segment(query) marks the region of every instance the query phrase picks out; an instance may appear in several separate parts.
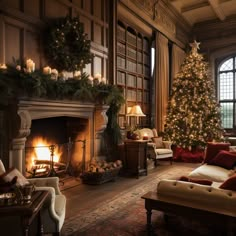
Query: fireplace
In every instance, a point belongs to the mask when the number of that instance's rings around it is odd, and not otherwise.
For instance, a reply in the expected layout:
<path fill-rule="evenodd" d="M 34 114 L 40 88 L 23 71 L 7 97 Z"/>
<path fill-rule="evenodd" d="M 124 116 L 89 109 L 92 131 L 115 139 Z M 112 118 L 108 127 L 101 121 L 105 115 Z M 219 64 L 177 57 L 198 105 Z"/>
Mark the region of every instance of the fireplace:
<path fill-rule="evenodd" d="M 85 118 L 75 117 L 60 116 L 58 117 L 53 117 L 33 120 L 31 126 L 31 130 L 30 134 L 27 138 L 25 148 L 25 166 L 26 174 L 33 177 L 58 175 L 65 173 L 75 176 L 84 171 L 86 159 L 86 156 L 91 156 L 89 146 L 90 133 L 89 128 L 89 119 Z"/>
<path fill-rule="evenodd" d="M 26 174 L 26 171 L 32 171 L 32 153 L 36 151 L 37 147 L 35 140 L 40 139 L 45 141 L 41 146 L 53 148 L 53 158 L 56 158 L 56 149 L 59 147 L 64 150 L 60 154 L 60 165 L 68 165 L 69 162 L 73 166 L 79 165 L 85 168 L 85 165 L 89 162 L 92 157 L 103 155 L 102 138 L 102 134 L 107 122 L 106 112 L 108 106 L 94 104 L 60 100 L 58 101 L 35 99 L 21 99 L 12 105 L 11 114 L 13 114 L 12 119 L 12 137 L 9 155 L 9 166 L 13 166 L 20 170 L 22 173 Z M 39 160 L 36 163 L 45 165 L 45 168 L 50 168 L 52 157 L 50 160 L 44 161 Z M 68 145 L 71 145 L 69 151 L 73 153 L 68 154 Z M 83 149 L 84 144 L 86 144 L 84 150 Z"/>

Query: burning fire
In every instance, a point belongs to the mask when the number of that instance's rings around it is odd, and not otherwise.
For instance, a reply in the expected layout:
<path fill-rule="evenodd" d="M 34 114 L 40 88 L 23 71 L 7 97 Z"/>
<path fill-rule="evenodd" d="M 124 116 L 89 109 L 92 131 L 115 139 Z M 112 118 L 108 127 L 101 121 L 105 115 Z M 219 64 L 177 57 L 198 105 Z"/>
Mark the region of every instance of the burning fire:
<path fill-rule="evenodd" d="M 50 143 L 46 140 L 41 137 L 38 137 L 33 140 L 34 152 L 33 154 L 32 152 L 32 159 L 31 157 L 32 162 L 32 166 L 36 165 L 35 164 L 35 160 L 42 160 L 51 161 L 52 157 L 51 158 L 52 153 L 51 155 L 50 145 L 51 147 L 52 143 Z M 59 153 L 57 146 L 55 146 L 53 152 L 53 162 L 59 162 L 61 154 L 62 153 Z"/>

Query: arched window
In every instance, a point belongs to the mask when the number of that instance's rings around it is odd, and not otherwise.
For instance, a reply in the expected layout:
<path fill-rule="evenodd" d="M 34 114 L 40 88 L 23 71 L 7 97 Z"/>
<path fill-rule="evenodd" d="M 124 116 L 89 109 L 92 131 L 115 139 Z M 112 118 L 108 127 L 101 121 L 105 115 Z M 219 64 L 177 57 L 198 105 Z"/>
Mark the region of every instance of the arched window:
<path fill-rule="evenodd" d="M 235 116 L 236 94 L 236 56 L 234 56 L 224 60 L 219 66 L 218 69 L 218 85 L 219 91 L 218 89 L 219 102 L 221 106 L 222 118 L 222 124 L 225 129 L 234 129 L 235 127 Z"/>

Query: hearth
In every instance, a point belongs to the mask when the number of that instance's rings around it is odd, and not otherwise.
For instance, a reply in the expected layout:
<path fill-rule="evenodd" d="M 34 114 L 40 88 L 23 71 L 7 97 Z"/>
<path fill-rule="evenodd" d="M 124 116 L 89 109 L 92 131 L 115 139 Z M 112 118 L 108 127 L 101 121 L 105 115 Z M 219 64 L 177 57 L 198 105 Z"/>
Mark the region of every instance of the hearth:
<path fill-rule="evenodd" d="M 86 140 L 89 140 L 89 121 L 87 118 L 71 117 L 61 116 L 59 117 L 55 117 L 33 120 L 31 126 L 31 133 L 27 138 L 25 150 L 25 157 L 26 173 L 30 174 L 33 176 L 37 176 L 41 175 L 52 176 L 67 172 L 68 174 L 73 175 L 78 174 L 78 172 L 83 172 L 85 167 L 86 145 Z M 88 156 L 90 154 L 88 149 L 87 154 Z"/>
<path fill-rule="evenodd" d="M 107 122 L 106 111 L 109 107 L 95 104 L 61 100 L 59 101 L 36 99 L 22 99 L 11 105 L 11 122 L 12 135 L 10 143 L 9 158 L 9 166 L 13 166 L 17 168 L 24 174 L 30 172 L 34 174 L 44 172 L 48 175 L 52 172 L 61 170 L 66 171 L 71 171 L 71 167 L 83 170 L 92 157 L 103 155 L 102 138 L 102 134 Z M 47 158 L 45 153 L 43 159 L 35 158 L 36 150 L 39 150 L 39 145 L 42 148 L 47 148 Z M 57 154 L 59 154 L 59 159 L 57 160 Z"/>
<path fill-rule="evenodd" d="M 37 177 L 60 176 L 68 175 L 73 176 L 77 176 L 85 171 L 86 161 L 86 139 L 82 140 L 78 139 L 72 142 L 70 137 L 68 142 L 59 144 L 59 143 L 49 145 L 49 143 L 41 138 L 34 138 L 35 146 L 26 146 L 25 150 L 26 176 L 31 177 Z"/>

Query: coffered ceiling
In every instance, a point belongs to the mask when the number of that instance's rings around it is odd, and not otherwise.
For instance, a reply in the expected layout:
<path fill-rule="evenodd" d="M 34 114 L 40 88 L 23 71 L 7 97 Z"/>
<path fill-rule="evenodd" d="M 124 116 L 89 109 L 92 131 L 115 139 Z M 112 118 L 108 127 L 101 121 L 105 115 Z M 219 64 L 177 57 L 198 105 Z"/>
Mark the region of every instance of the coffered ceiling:
<path fill-rule="evenodd" d="M 229 17 L 235 15 L 236 17 L 236 0 L 169 0 L 169 2 L 183 17 L 192 27 L 195 23 L 211 20 L 214 20 L 219 19 L 217 20 L 223 21 L 227 19 Z"/>

